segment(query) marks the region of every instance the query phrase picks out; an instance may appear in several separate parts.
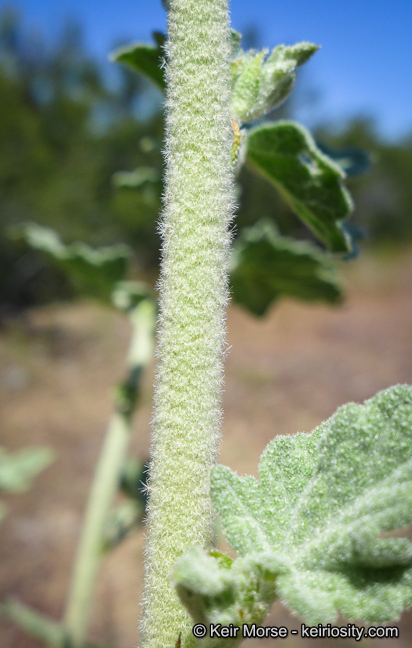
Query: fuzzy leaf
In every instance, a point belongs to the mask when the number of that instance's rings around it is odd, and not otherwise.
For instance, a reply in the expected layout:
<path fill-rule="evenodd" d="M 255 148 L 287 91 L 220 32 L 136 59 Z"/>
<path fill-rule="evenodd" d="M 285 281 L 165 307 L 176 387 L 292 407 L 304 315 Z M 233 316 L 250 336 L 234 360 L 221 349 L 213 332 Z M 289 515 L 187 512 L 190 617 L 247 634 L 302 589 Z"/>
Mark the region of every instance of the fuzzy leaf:
<path fill-rule="evenodd" d="M 380 623 L 398 617 L 402 610 L 412 605 L 412 541 L 407 537 L 388 537 L 387 533 L 401 529 L 412 522 L 412 387 L 401 385 L 383 391 L 361 405 L 351 403 L 341 408 L 310 435 L 281 436 L 274 439 L 263 453 L 259 467 L 260 481 L 250 477 L 241 477 L 220 465 L 212 471 L 212 499 L 221 517 L 229 542 L 242 557 L 231 566 L 229 582 L 233 592 L 238 586 L 236 564 L 245 579 L 244 560 L 253 559 L 254 564 L 266 567 L 274 584 L 271 595 L 272 601 L 278 596 L 292 611 L 301 615 L 309 625 L 334 621 L 339 613 L 353 619 Z M 200 596 L 205 604 L 212 605 L 207 617 L 221 623 L 236 606 L 234 601 L 222 601 L 220 606 L 209 597 L 212 588 L 207 593 L 192 581 L 193 596 Z M 177 584 L 190 582 L 189 569 L 198 570 L 199 583 L 201 567 L 197 567 L 192 563 L 180 568 Z M 208 563 L 210 574 L 217 569 Z"/>
<path fill-rule="evenodd" d="M 162 67 L 163 52 L 160 46 L 155 47 L 147 44 L 137 43 L 131 43 L 114 51 L 110 56 L 110 61 L 121 63 L 127 65 L 135 71 L 145 76 L 155 84 L 160 90 L 165 91 L 166 85 L 163 68 Z"/>
<path fill-rule="evenodd" d="M 260 52 L 252 50 L 246 52 L 240 50 L 241 34 L 231 29 L 230 38 L 231 51 L 233 59 L 231 68 L 232 84 L 232 115 L 240 124 L 259 118 L 281 104 L 289 96 L 296 79 L 296 69 L 307 61 L 319 48 L 312 43 L 302 42 L 292 46 L 277 46 L 269 56 L 267 49 Z M 145 76 L 165 93 L 166 85 L 163 62 L 164 55 L 163 50 L 165 39 L 163 34 L 155 32 L 153 36 L 157 46 L 139 43 L 131 43 L 116 50 L 110 56 L 110 60 L 127 65 L 135 71 Z"/>
<path fill-rule="evenodd" d="M 318 46 L 311 43 L 302 42 L 292 46 L 281 45 L 275 48 L 268 57 L 267 50 L 246 52 L 240 51 L 232 63 L 232 112 L 235 119 L 241 124 L 261 117 L 282 103 L 289 95 L 294 85 L 296 77 L 296 68 L 303 64 L 318 50 Z"/>
<path fill-rule="evenodd" d="M 332 269 L 328 258 L 309 242 L 299 242 L 291 238 L 281 236 L 270 221 L 260 221 L 253 227 L 244 229 L 234 243 L 230 264 L 230 277 L 233 300 L 257 316 L 263 316 L 272 304 L 281 296 L 287 296 L 309 301 L 320 300 L 335 304 L 341 299 L 342 293 L 332 274 Z"/>
<path fill-rule="evenodd" d="M 48 466 L 54 459 L 54 454 L 50 448 L 44 447 L 31 447 L 12 453 L 8 453 L 4 448 L 0 447 L 0 491 L 15 492 L 22 492 L 27 490 L 31 487 L 33 478 Z"/>
<path fill-rule="evenodd" d="M 99 249 L 94 249 L 81 242 L 65 245 L 54 230 L 31 223 L 24 223 L 11 230 L 14 237 L 23 241 L 33 249 L 43 253 L 66 273 L 73 286 L 80 292 L 101 300 L 111 303 L 111 295 L 113 290 L 124 277 L 127 271 L 130 257 L 130 251 L 128 247 L 121 244 Z"/>
<path fill-rule="evenodd" d="M 266 53 L 265 51 L 257 52 L 252 50 L 246 53 L 242 52 L 232 63 L 231 71 L 232 77 L 232 114 L 236 121 L 243 123 L 254 118 L 254 109 L 259 100 L 259 93 L 261 74 L 261 67 Z"/>
<path fill-rule="evenodd" d="M 249 133 L 247 141 L 247 157 L 257 171 L 261 173 L 274 184 L 293 210 L 324 244 L 334 252 L 351 252 L 351 243 L 348 235 L 342 226 L 341 221 L 349 216 L 352 208 L 352 203 L 349 195 L 342 183 L 344 173 L 339 167 L 319 150 L 308 131 L 296 123 L 284 121 L 258 126 Z"/>
<path fill-rule="evenodd" d="M 178 560 L 171 577 L 179 597 L 190 613 L 195 623 L 204 623 L 208 628 L 211 623 L 239 626 L 243 624 L 261 623 L 267 614 L 276 595 L 275 585 L 277 576 L 286 570 L 271 554 L 258 556 L 249 555 L 235 561 L 216 551 L 206 553 L 194 547 L 190 552 Z M 204 648 L 225 648 L 228 644 L 227 639 L 206 636 L 202 641 Z M 239 635 L 236 640 L 230 640 L 230 646 L 237 646 L 243 639 Z"/>

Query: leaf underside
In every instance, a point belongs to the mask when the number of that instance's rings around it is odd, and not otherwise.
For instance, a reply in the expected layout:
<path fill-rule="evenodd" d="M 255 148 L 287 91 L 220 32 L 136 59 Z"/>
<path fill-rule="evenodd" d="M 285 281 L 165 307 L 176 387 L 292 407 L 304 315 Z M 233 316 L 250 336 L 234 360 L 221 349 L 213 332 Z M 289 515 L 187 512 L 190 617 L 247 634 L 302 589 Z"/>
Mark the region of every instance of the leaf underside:
<path fill-rule="evenodd" d="M 224 466 L 215 467 L 212 474 L 212 500 L 221 517 L 228 541 L 241 557 L 229 567 L 222 567 L 222 561 L 195 551 L 179 560 L 174 577 L 178 592 L 194 618 L 199 621 L 199 609 L 208 622 L 237 623 L 244 613 L 242 597 L 237 590 L 248 591 L 248 573 L 258 591 L 247 599 L 247 622 L 260 622 L 276 596 L 310 625 L 333 622 L 340 613 L 351 619 L 379 623 L 397 618 L 402 611 L 412 605 L 412 541 L 407 537 L 394 537 L 391 533 L 412 523 L 412 387 L 400 385 L 381 392 L 360 406 L 352 403 L 342 407 L 328 420 L 311 433 L 277 437 L 268 446 L 262 456 L 259 467 L 260 479 L 239 476 Z M 226 594 L 219 600 L 218 592 L 230 592 L 232 599 Z M 189 603 L 197 597 L 196 607 Z"/>
<path fill-rule="evenodd" d="M 351 239 L 341 222 L 350 215 L 352 203 L 349 195 L 342 182 L 344 174 L 341 168 L 319 150 L 308 131 L 294 122 L 280 121 L 259 126 L 250 131 L 247 140 L 247 158 L 256 170 L 269 180 L 278 190 L 294 212 L 332 252 L 351 252 Z"/>
<path fill-rule="evenodd" d="M 263 316 L 275 301 L 282 296 L 292 297 L 309 301 L 324 301 L 332 304 L 341 301 L 342 291 L 333 276 L 329 259 L 313 245 L 308 242 L 298 242 L 292 238 L 281 236 L 271 222 L 262 220 L 252 227 L 243 229 L 234 244 L 230 264 L 230 282 L 233 301 L 257 316 Z"/>

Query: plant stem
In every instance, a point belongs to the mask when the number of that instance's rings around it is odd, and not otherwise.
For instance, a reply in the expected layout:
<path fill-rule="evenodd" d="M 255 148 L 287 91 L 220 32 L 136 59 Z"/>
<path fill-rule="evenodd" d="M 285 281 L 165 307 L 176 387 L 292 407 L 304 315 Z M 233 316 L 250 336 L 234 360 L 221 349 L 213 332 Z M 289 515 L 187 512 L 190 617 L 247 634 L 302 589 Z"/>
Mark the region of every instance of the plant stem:
<path fill-rule="evenodd" d="M 119 480 L 130 438 L 131 422 L 137 399 L 142 372 L 151 360 L 153 353 L 153 333 L 155 321 L 155 306 L 153 300 L 145 299 L 134 310 L 131 315 L 133 330 L 128 357 L 128 376 L 121 387 L 121 397 L 117 398 L 115 411 L 111 419 L 96 470 L 90 493 L 80 540 L 72 575 L 72 580 L 65 612 L 65 626 L 69 641 L 70 648 L 83 648 L 85 644 L 87 628 L 90 615 L 96 578 L 102 554 L 102 539 L 106 518 L 119 484 Z"/>
<path fill-rule="evenodd" d="M 67 635 L 63 625 L 27 606 L 14 597 L 11 597 L 0 603 L 0 618 L 13 622 L 18 627 L 32 637 L 37 639 L 52 648 L 68 648 L 69 644 Z M 107 648 L 105 644 L 85 642 L 85 648 Z"/>
<path fill-rule="evenodd" d="M 55 648 L 64 648 L 66 636 L 63 626 L 49 618 L 42 615 L 14 598 L 9 598 L 0 604 L 0 616 L 14 623 L 32 637 L 44 642 L 49 646 Z"/>
<path fill-rule="evenodd" d="M 146 648 L 174 648 L 181 632 L 182 647 L 190 645 L 192 640 L 190 620 L 170 584 L 168 576 L 176 559 L 192 545 L 210 546 L 213 539 L 213 514 L 209 493 L 210 469 L 215 462 L 220 436 L 220 404 L 227 295 L 227 260 L 230 237 L 228 229 L 233 207 L 233 183 L 231 165 L 232 132 L 230 119 L 229 28 L 227 0 L 171 0 L 169 9 L 167 93 L 166 189 L 164 217 L 162 225 L 163 247 L 158 355 L 159 359 L 156 387 L 150 489 L 142 644 Z"/>

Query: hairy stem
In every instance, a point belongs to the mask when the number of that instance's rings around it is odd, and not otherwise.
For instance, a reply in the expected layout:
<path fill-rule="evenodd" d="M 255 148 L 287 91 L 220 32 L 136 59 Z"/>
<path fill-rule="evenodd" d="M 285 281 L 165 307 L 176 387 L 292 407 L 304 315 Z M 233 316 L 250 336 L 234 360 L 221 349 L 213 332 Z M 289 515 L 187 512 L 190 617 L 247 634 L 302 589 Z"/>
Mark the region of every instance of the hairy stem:
<path fill-rule="evenodd" d="M 134 411 L 142 372 L 151 360 L 153 352 L 153 333 L 155 318 L 155 307 L 152 300 L 146 299 L 131 314 L 133 329 L 128 358 L 128 375 L 121 388 L 116 403 L 116 410 L 111 419 L 96 470 L 90 494 L 72 576 L 72 580 L 65 612 L 65 626 L 69 641 L 70 648 L 84 648 L 86 641 L 87 626 L 90 616 L 93 596 L 97 574 L 102 554 L 103 531 L 107 515 L 117 489 L 130 437 L 131 421 Z"/>
<path fill-rule="evenodd" d="M 215 461 L 219 442 L 220 406 L 223 349 L 225 341 L 225 308 L 227 301 L 227 257 L 230 236 L 228 230 L 233 204 L 231 157 L 232 134 L 230 115 L 228 0 L 171 0 L 169 10 L 167 77 L 168 87 L 167 99 L 166 182 L 165 210 L 162 224 L 163 254 L 160 286 L 161 296 L 157 375 L 151 469 L 142 644 L 146 648 L 174 648 L 179 636 L 183 647 L 191 645 L 190 621 L 169 581 L 170 571 L 178 557 L 192 545 L 207 547 L 213 542 L 213 516 L 209 493 L 210 470 Z"/>

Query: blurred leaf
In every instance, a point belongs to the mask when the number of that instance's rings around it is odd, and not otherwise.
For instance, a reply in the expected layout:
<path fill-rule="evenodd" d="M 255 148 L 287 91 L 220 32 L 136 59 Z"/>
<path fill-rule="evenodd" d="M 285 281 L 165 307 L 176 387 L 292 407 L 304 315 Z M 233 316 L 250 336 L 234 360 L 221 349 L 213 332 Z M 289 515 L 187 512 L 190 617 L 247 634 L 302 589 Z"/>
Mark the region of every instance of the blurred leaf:
<path fill-rule="evenodd" d="M 303 64 L 319 49 L 316 45 L 306 42 L 302 42 L 292 46 L 281 45 L 275 48 L 268 57 L 266 49 L 259 52 L 251 50 L 247 52 L 240 51 L 232 63 L 232 114 L 237 121 L 244 123 L 261 117 L 281 104 L 289 95 L 294 85 L 296 77 L 296 68 Z"/>
<path fill-rule="evenodd" d="M 112 549 L 135 530 L 142 522 L 144 512 L 144 508 L 141 504 L 134 500 L 130 500 L 119 505 L 109 512 L 105 524 L 103 532 L 103 549 L 107 551 Z"/>
<path fill-rule="evenodd" d="M 116 172 L 113 176 L 113 183 L 117 188 L 130 189 L 138 189 L 147 183 L 153 184 L 160 182 L 160 178 L 161 178 L 159 170 L 151 167 L 144 167 L 142 166 L 132 171 L 124 171 Z"/>
<path fill-rule="evenodd" d="M 12 453 L 7 452 L 3 447 L 0 447 L 0 491 L 15 492 L 22 492 L 28 490 L 32 485 L 32 480 L 42 471 L 54 461 L 55 456 L 52 450 L 46 447 L 31 447 Z"/>
<path fill-rule="evenodd" d="M 316 144 L 320 151 L 326 155 L 341 167 L 347 177 L 351 177 L 366 173 L 370 170 L 372 163 L 371 156 L 364 150 L 354 147 L 348 147 L 337 149 L 335 149 L 323 143 L 316 141 Z"/>
<path fill-rule="evenodd" d="M 248 159 L 258 171 L 274 184 L 293 210 L 311 229 L 320 240 L 334 252 L 350 252 L 352 248 L 347 232 L 342 228 L 341 221 L 349 216 L 352 209 L 351 197 L 343 185 L 344 172 L 338 166 L 318 149 L 308 131 L 296 123 L 284 121 L 257 126 L 247 136 L 247 153 Z"/>
<path fill-rule="evenodd" d="M 147 299 L 154 300 L 152 294 L 148 285 L 143 282 L 133 281 L 121 281 L 116 284 L 112 294 L 112 304 L 118 309 L 130 315 L 139 305 L 143 300 Z"/>
<path fill-rule="evenodd" d="M 115 387 L 115 401 L 116 411 L 124 417 L 131 417 L 135 410 L 136 404 L 140 394 L 142 373 L 152 357 L 156 323 L 157 309 L 157 302 L 149 291 L 146 285 L 136 282 L 120 282 L 113 294 L 114 305 L 128 315 L 133 331 L 128 356 L 128 368 L 126 378 Z"/>
<path fill-rule="evenodd" d="M 155 47 L 150 45 L 138 43 L 132 43 L 115 50 L 110 56 L 110 60 L 127 65 L 137 72 L 145 76 L 155 84 L 160 90 L 165 91 L 166 86 L 162 64 L 164 54 L 162 50 L 159 46 Z"/>
<path fill-rule="evenodd" d="M 235 57 L 240 47 L 241 40 L 242 36 L 240 33 L 233 29 L 231 29 L 230 32 L 230 40 L 232 57 Z"/>
<path fill-rule="evenodd" d="M 348 260 L 352 259 L 357 258 L 360 252 L 360 247 L 359 243 L 367 238 L 366 231 L 354 224 L 349 222 L 342 223 L 342 229 L 346 232 L 347 237 L 351 240 L 352 250 L 347 254 L 343 256 L 343 260 Z"/>
<path fill-rule="evenodd" d="M 46 254 L 48 258 L 59 266 L 67 275 L 73 286 L 80 292 L 101 300 L 107 303 L 111 303 L 111 295 L 118 282 L 122 280 L 127 272 L 131 253 L 128 247 L 121 244 L 99 249 L 94 249 L 81 242 L 64 245 L 58 235 L 54 230 L 40 226 L 34 223 L 24 223 L 11 229 L 13 236 L 18 240 L 22 240 L 33 249 Z"/>
<path fill-rule="evenodd" d="M 145 485 L 147 481 L 148 467 L 148 463 L 137 460 L 133 458 L 129 457 L 126 461 L 121 474 L 120 481 L 120 490 L 128 497 L 135 500 L 145 507 L 147 499 L 147 495 L 145 491 Z"/>
<path fill-rule="evenodd" d="M 159 48 L 163 48 L 165 45 L 167 39 L 165 34 L 163 32 L 157 31 L 153 31 L 152 34 L 153 39 Z"/>
<path fill-rule="evenodd" d="M 320 300 L 332 303 L 338 302 L 342 296 L 341 289 L 333 278 L 330 260 L 313 245 L 308 242 L 298 242 L 291 238 L 281 236 L 271 222 L 261 221 L 252 227 L 243 229 L 234 244 L 230 264 L 230 281 L 233 300 L 257 316 L 263 316 L 272 304 L 281 296 L 287 296 L 308 301 Z"/>

